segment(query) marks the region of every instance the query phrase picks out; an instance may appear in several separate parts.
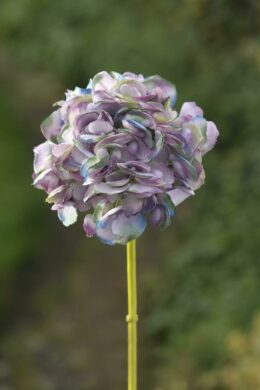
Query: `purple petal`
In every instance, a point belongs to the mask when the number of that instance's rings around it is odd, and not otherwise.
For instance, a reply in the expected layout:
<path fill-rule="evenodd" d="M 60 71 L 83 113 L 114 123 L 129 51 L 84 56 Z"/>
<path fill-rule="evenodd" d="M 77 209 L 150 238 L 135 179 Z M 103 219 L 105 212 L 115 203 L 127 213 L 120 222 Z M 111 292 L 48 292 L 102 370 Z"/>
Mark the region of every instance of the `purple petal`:
<path fill-rule="evenodd" d="M 95 235 L 96 231 L 96 225 L 93 219 L 93 216 L 88 214 L 89 215 L 86 215 L 84 219 L 83 226 L 85 232 L 87 236 L 87 237 L 91 237 Z"/>

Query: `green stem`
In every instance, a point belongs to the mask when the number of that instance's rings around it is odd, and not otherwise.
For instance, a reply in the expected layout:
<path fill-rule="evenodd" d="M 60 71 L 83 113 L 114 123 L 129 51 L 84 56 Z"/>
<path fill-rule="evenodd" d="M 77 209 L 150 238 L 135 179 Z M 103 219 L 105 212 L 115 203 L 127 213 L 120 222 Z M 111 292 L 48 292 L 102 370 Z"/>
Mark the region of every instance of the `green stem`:
<path fill-rule="evenodd" d="M 136 241 L 134 240 L 127 244 L 127 276 L 128 298 L 128 313 L 127 317 L 128 329 L 128 390 L 137 390 L 137 323 L 138 319 L 137 312 L 137 294 L 136 271 Z"/>

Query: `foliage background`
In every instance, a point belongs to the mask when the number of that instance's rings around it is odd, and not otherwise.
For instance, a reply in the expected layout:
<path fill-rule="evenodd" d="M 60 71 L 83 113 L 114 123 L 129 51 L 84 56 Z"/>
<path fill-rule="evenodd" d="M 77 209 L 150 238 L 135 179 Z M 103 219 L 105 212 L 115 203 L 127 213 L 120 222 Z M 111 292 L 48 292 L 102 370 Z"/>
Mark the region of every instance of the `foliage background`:
<path fill-rule="evenodd" d="M 111 248 L 85 238 L 79 225 L 67 230 L 62 227 L 43 201 L 43 194 L 31 187 L 32 147 L 42 141 L 38 123 L 50 112 L 52 102 L 60 100 L 66 88 L 85 85 L 91 76 L 101 70 L 131 71 L 148 75 L 159 74 L 175 83 L 178 91 L 178 109 L 184 100 L 195 101 L 204 108 L 206 117 L 215 121 L 220 129 L 220 138 L 216 149 L 205 158 L 206 184 L 195 197 L 179 207 L 173 226 L 163 233 L 150 231 L 141 238 L 139 244 L 139 302 L 141 318 L 140 329 L 140 387 L 145 390 L 254 390 L 260 387 L 259 367 L 260 355 L 259 289 L 260 283 L 259 199 L 260 191 L 259 119 L 260 81 L 260 3 L 256 0 L 83 0 L 73 1 L 27 0 L 2 0 L 0 6 L 0 121 L 1 129 L 0 158 L 1 162 L 0 277 L 1 342 L 0 349 L 0 388 L 5 390 L 102 389 L 120 390 L 125 387 L 126 361 L 124 317 L 126 309 L 124 247 Z"/>

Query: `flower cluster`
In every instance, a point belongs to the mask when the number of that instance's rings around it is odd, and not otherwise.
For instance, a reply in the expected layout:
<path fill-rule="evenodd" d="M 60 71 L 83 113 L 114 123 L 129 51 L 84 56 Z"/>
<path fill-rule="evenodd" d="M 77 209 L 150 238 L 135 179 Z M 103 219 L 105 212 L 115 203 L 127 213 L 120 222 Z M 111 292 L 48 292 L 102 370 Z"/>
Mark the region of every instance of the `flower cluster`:
<path fill-rule="evenodd" d="M 127 72 L 123 74 L 100 72 L 91 80 L 85 89 L 76 87 L 73 91 L 67 91 L 65 100 L 56 103 L 57 109 L 41 124 L 41 130 L 47 141 L 34 148 L 34 162 L 33 185 L 48 194 L 46 201 L 53 204 L 52 209 L 57 211 L 58 216 L 65 226 L 69 226 L 77 220 L 78 211 L 85 213 L 83 226 L 87 236 L 96 236 L 102 241 L 108 244 L 120 243 L 124 244 L 142 234 L 149 218 L 152 225 L 162 230 L 170 224 L 175 211 L 175 207 L 202 185 L 205 177 L 201 157 L 214 146 L 218 135 L 218 130 L 213 122 L 208 122 L 203 116 L 203 111 L 193 102 L 184 103 L 179 113 L 173 109 L 176 98 L 175 86 L 157 76 L 147 77 Z"/>

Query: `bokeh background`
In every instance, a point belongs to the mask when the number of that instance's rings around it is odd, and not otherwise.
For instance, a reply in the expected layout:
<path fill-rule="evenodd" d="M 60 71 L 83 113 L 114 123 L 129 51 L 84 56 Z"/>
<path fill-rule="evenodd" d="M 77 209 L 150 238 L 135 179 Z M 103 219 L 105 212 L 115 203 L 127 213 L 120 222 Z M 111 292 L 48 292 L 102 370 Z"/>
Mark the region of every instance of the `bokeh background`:
<path fill-rule="evenodd" d="M 139 347 L 139 381 L 141 390 L 260 390 L 260 227 L 260 156 L 259 152 L 260 112 L 260 2 L 256 0 L 78 0 L 0 0 L 0 148 L 1 206 L 0 229 L 0 302 L 1 331 L 0 342 L 0 390 L 121 390 L 126 388 L 126 332 L 124 320 L 126 312 L 126 287 L 125 248 L 120 246 L 110 247 L 84 237 L 80 223 L 66 230 L 44 201 L 44 194 L 31 186 L 32 148 L 43 140 L 38 124 L 52 111 L 51 103 L 63 98 L 64 91 L 75 86 L 85 86 L 90 77 L 100 70 L 131 71 L 147 75 L 160 74 L 176 84 L 178 93 L 177 109 L 185 101 L 195 101 L 204 108 L 205 117 L 216 122 L 221 133 L 217 147 L 205 157 L 206 183 L 196 196 L 180 206 L 172 227 L 162 233 L 150 230 L 138 241 L 138 269 L 140 330 Z"/>

